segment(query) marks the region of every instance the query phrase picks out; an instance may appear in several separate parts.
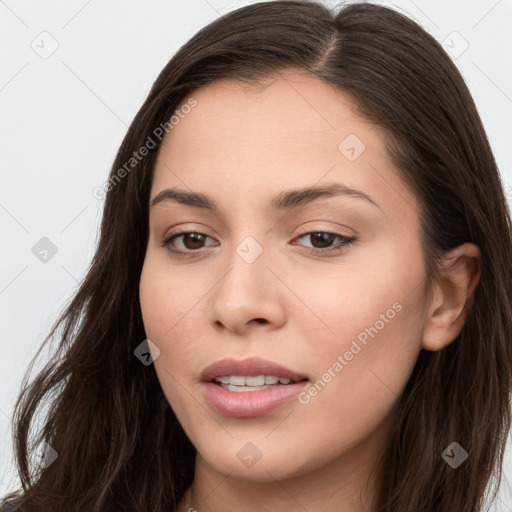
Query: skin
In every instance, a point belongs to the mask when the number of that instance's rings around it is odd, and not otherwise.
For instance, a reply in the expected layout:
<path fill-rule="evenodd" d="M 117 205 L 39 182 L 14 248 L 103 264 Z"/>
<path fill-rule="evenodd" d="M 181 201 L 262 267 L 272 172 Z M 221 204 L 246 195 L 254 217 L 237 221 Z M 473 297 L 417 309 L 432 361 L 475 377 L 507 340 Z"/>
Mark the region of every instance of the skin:
<path fill-rule="evenodd" d="M 380 481 L 375 468 L 387 442 L 395 408 L 421 350 L 440 350 L 454 340 L 464 324 L 464 303 L 474 290 L 480 276 L 480 254 L 476 245 L 464 244 L 447 255 L 443 277 L 427 296 L 425 265 L 420 243 L 419 208 L 386 154 L 382 129 L 358 116 L 350 97 L 316 78 L 287 70 L 258 89 L 227 79 L 193 91 L 198 104 L 166 135 L 156 163 L 150 199 L 169 186 L 210 195 L 219 203 L 219 214 L 168 200 L 150 208 L 150 233 L 140 283 L 140 301 L 147 336 L 161 351 L 153 363 L 166 398 L 197 451 L 195 479 L 176 511 L 261 510 L 312 510 L 353 512 L 376 510 L 372 502 Z M 199 381 L 201 370 L 226 356 L 241 359 L 251 356 L 269 359 L 308 376 L 313 383 L 318 381 L 366 328 L 374 325 L 395 303 L 402 307 L 362 348 L 306 405 L 294 398 L 268 415 L 252 418 L 228 418 L 214 411 L 206 400 Z M 271 211 L 268 198 L 288 189 L 332 183 L 342 183 L 367 194 L 377 205 L 351 194 L 325 198 L 285 211 Z M 174 240 L 174 249 L 195 254 L 179 258 L 160 243 L 178 227 L 208 235 L 199 240 L 184 236 Z M 264 251 L 250 264 L 235 251 L 248 235 L 254 238 Z M 352 162 L 337 146 L 350 134 L 355 134 L 366 147 Z M 236 453 L 249 441 L 261 451 L 261 459 L 250 468 L 242 464 Z M 326 242 L 300 231 L 331 232 L 357 237 L 354 244 L 342 246 L 337 236 Z M 339 247 L 328 255 L 313 255 L 311 248 Z"/>

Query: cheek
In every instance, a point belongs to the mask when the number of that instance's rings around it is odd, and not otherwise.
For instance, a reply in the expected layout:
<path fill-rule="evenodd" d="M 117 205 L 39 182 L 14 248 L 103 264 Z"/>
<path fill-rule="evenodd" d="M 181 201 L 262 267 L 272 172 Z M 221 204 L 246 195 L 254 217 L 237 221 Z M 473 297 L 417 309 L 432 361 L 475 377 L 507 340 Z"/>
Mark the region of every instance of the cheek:
<path fill-rule="evenodd" d="M 316 442 L 320 443 L 318 457 L 328 457 L 332 451 L 340 452 L 372 439 L 381 432 L 381 425 L 391 426 L 394 409 L 414 367 L 420 349 L 419 344 L 414 338 L 414 323 L 411 318 L 410 302 L 402 300 L 400 311 L 384 308 L 382 313 L 388 312 L 388 322 L 371 320 L 363 323 L 363 328 L 358 327 L 327 346 L 320 355 L 311 355 L 311 360 L 317 370 L 311 385 L 300 399 L 303 409 L 295 419 L 309 424 L 309 429 L 317 434 Z"/>
<path fill-rule="evenodd" d="M 330 356 L 349 350 L 353 340 L 358 340 L 362 346 L 368 345 L 374 340 L 372 344 L 377 350 L 383 346 L 390 348 L 409 335 L 412 340 L 418 333 L 417 327 L 421 317 L 424 288 L 421 284 L 424 278 L 421 256 L 405 258 L 401 248 L 390 244 L 372 252 L 339 265 L 319 265 L 308 272 L 307 278 L 294 280 L 294 291 L 304 305 L 304 313 L 295 320 L 301 323 L 304 339 L 310 339 L 309 354 L 314 360 L 319 355 Z"/>
<path fill-rule="evenodd" d="M 191 375 L 190 368 L 194 368 L 194 362 L 200 352 L 202 326 L 190 321 L 193 305 L 197 302 L 201 292 L 195 287 L 179 282 L 179 272 L 170 272 L 168 262 L 163 261 L 161 255 L 148 252 L 142 269 L 139 290 L 141 310 L 146 336 L 159 348 L 160 353 L 153 363 L 162 387 L 167 397 L 174 402 L 177 395 L 183 392 L 182 385 L 190 386 L 191 382 L 196 376 Z"/>
<path fill-rule="evenodd" d="M 414 340 L 418 334 L 417 326 L 420 320 L 423 305 L 424 279 L 423 261 L 419 243 L 406 246 L 407 240 L 402 244 L 398 237 L 392 243 L 384 237 L 380 243 L 376 243 L 369 249 L 358 251 L 357 258 L 348 257 L 339 265 L 324 265 L 308 275 L 308 280 L 298 280 L 295 286 L 296 294 L 303 298 L 305 304 L 315 313 L 315 329 L 311 329 L 309 338 L 319 340 L 311 347 L 309 356 L 316 360 L 320 358 L 326 370 L 330 365 L 325 366 L 330 358 L 332 364 L 338 355 L 342 355 L 351 349 L 353 342 L 357 342 L 362 350 L 356 348 L 346 356 L 350 358 L 350 366 L 359 366 L 378 362 L 387 355 L 392 354 L 399 360 L 405 347 L 415 352 Z"/>
<path fill-rule="evenodd" d="M 180 327 L 198 293 L 197 288 L 191 286 L 187 286 L 185 282 L 180 282 L 180 271 L 171 271 L 169 263 L 164 256 L 151 249 L 146 256 L 141 274 L 139 288 L 141 311 L 147 336 L 163 345 L 160 349 L 165 351 L 171 340 L 177 339 L 175 333 Z"/>
<path fill-rule="evenodd" d="M 142 270 L 139 289 L 141 309 L 146 336 L 157 346 L 160 351 L 159 355 L 153 363 L 161 388 L 168 402 L 176 414 L 181 418 L 187 417 L 187 407 L 183 401 L 182 388 L 185 375 L 181 373 L 186 366 L 184 359 L 186 355 L 183 349 L 175 345 L 181 338 L 175 334 L 176 327 L 173 327 L 185 312 L 180 310 L 180 301 L 175 295 L 175 287 L 171 290 L 170 279 L 165 279 L 165 268 L 147 254 Z"/>
<path fill-rule="evenodd" d="M 379 252 L 379 258 L 357 263 L 358 267 L 337 276 L 315 280 L 315 286 L 303 285 L 302 292 L 315 306 L 323 323 L 322 336 L 314 335 L 317 341 L 309 346 L 304 360 L 309 360 L 314 381 L 302 397 L 301 403 L 315 413 L 310 415 L 319 426 L 326 423 L 334 426 L 342 437 L 355 439 L 364 433 L 369 434 L 392 410 L 405 386 L 419 354 L 421 345 L 422 319 L 425 297 L 424 276 L 421 255 L 416 258 L 395 248 Z M 311 328 L 309 339 L 313 339 L 314 332 Z M 399 254 L 407 254 L 407 259 Z M 318 291 L 321 284 L 322 294 Z"/>

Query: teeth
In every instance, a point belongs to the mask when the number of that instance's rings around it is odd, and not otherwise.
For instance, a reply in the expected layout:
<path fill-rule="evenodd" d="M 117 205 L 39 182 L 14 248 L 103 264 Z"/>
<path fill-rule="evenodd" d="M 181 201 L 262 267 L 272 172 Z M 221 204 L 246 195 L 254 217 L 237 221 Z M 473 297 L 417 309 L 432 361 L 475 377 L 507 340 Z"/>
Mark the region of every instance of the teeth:
<path fill-rule="evenodd" d="M 282 378 L 275 376 L 269 376 L 260 375 L 256 376 L 223 376 L 215 377 L 215 381 L 224 384 L 228 385 L 241 386 L 256 386 L 271 385 L 279 383 L 284 384 L 288 384 L 294 381 L 290 379 L 286 378 Z"/>
<path fill-rule="evenodd" d="M 251 376 L 245 377 L 245 384 L 248 386 L 261 386 L 265 384 L 265 380 L 264 375 L 260 375 L 258 376 Z"/>

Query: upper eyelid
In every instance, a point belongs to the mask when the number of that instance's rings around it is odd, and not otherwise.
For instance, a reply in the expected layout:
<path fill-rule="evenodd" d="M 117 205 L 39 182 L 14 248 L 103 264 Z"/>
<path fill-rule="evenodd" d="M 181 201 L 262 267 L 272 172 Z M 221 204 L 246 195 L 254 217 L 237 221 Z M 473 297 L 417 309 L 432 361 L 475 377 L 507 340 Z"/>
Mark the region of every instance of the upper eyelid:
<path fill-rule="evenodd" d="M 201 228 L 197 229 L 186 227 L 179 227 L 174 229 L 176 230 L 171 229 L 170 232 L 165 234 L 162 238 L 167 239 L 174 236 L 191 233 L 195 233 L 207 236 L 211 238 L 215 238 L 215 236 L 211 235 L 205 230 Z M 338 232 L 337 228 L 316 228 L 306 228 L 302 229 L 297 233 L 296 238 L 308 234 L 321 232 L 322 233 L 330 233 L 335 235 L 346 236 L 346 237 L 355 236 L 354 234 L 342 233 Z"/>

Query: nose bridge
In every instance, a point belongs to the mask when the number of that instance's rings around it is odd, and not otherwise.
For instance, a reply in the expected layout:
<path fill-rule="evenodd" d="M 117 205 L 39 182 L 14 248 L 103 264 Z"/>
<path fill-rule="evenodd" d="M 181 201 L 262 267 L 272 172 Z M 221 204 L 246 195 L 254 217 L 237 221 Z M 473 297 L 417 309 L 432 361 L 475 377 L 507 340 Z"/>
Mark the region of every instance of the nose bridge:
<path fill-rule="evenodd" d="M 219 321 L 227 327 L 235 329 L 254 319 L 264 319 L 272 323 L 279 323 L 283 313 L 283 303 L 279 281 L 275 275 L 275 269 L 271 262 L 273 252 L 268 246 L 270 238 L 265 238 L 266 242 L 259 242 L 254 235 L 246 235 L 233 249 L 225 261 L 226 272 L 215 288 L 213 299 L 214 320 Z M 264 233 L 259 236 L 264 238 Z"/>
<path fill-rule="evenodd" d="M 223 281 L 234 288 L 229 290 L 230 294 L 242 292 L 239 295 L 260 295 L 263 287 L 268 287 L 268 277 L 272 274 L 267 267 L 269 263 L 270 250 L 268 248 L 268 238 L 266 243 L 262 240 L 263 235 L 259 236 L 260 242 L 253 235 L 247 235 L 234 247 L 227 259 L 226 266 L 229 271 Z M 246 286 L 252 289 L 241 289 Z"/>

